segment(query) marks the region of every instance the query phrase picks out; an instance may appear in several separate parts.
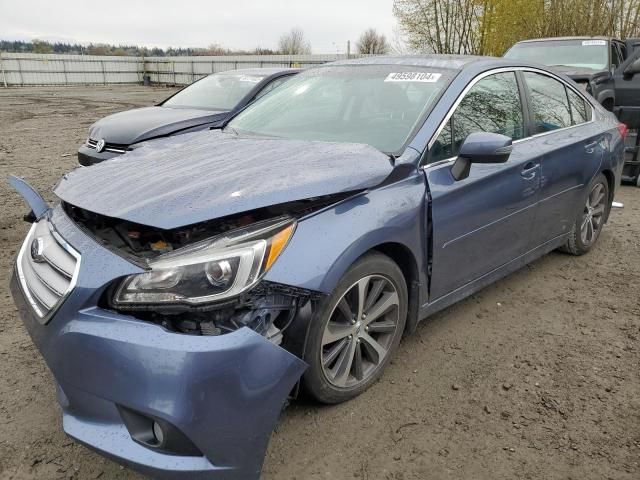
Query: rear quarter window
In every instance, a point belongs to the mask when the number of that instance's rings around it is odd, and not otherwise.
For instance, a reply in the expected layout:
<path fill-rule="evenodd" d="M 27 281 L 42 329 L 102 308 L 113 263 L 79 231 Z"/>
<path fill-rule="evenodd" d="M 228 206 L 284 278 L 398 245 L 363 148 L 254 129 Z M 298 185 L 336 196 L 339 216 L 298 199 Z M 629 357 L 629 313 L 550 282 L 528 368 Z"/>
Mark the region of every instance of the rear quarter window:
<path fill-rule="evenodd" d="M 572 125 L 576 125 L 588 122 L 591 118 L 591 112 L 588 108 L 587 102 L 579 95 L 570 89 L 567 89 L 567 92 L 571 111 Z"/>

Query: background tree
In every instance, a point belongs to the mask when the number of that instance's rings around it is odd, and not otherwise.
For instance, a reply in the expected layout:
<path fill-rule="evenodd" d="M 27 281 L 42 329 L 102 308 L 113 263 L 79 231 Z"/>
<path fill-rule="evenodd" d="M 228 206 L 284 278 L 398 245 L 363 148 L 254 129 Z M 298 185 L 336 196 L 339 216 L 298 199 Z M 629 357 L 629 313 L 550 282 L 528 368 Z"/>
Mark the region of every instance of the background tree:
<path fill-rule="evenodd" d="M 542 32 L 545 26 L 546 18 L 544 12 L 544 0 L 489 0 L 483 2 L 479 22 L 479 50 L 475 53 L 490 55 L 501 56 L 515 43 L 521 40 L 543 36 Z"/>
<path fill-rule="evenodd" d="M 409 48 L 420 52 L 489 54 L 500 56 L 513 44 L 523 39 L 557 36 L 611 36 L 623 39 L 640 35 L 640 0 L 395 0 L 393 10 L 400 26 L 405 43 Z"/>
<path fill-rule="evenodd" d="M 311 44 L 306 38 L 303 31 L 298 28 L 293 28 L 291 31 L 281 36 L 279 40 L 278 47 L 279 53 L 292 55 L 305 54 L 311 54 Z"/>
<path fill-rule="evenodd" d="M 369 28 L 361 35 L 356 43 L 357 52 L 361 54 L 387 54 L 390 50 L 390 46 L 384 34 L 379 33 L 373 28 Z"/>
<path fill-rule="evenodd" d="M 479 22 L 483 11 L 483 4 L 491 0 L 394 0 L 393 12 L 397 19 L 403 32 L 407 46 L 412 50 L 419 52 L 431 52 L 449 54 L 459 54 L 478 53 L 481 45 Z"/>
<path fill-rule="evenodd" d="M 52 53 L 53 49 L 51 45 L 47 42 L 39 40 L 33 40 L 33 53 L 45 54 Z"/>

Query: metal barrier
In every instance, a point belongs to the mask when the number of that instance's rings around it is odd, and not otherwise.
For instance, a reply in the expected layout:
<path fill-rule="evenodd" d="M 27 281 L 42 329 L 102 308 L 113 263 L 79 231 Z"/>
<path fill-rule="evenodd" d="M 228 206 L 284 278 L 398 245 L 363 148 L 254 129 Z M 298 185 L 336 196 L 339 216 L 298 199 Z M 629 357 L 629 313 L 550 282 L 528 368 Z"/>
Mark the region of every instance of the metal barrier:
<path fill-rule="evenodd" d="M 206 75 L 223 71 L 247 68 L 278 67 L 299 67 L 303 68 L 346 58 L 346 55 L 276 55 L 157 57 L 100 56 L 14 53 L 0 53 L 0 68 L 3 86 L 56 85 L 107 84 L 130 84 L 141 83 L 147 74 L 153 84 L 181 85 L 188 84 Z M 350 58 L 358 57 L 351 54 Z"/>

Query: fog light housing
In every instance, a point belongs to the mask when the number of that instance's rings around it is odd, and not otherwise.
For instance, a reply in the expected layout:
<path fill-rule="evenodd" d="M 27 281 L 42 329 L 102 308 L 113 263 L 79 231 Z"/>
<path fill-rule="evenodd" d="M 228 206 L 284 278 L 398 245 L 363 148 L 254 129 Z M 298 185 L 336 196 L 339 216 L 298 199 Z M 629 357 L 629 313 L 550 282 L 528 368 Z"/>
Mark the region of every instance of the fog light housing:
<path fill-rule="evenodd" d="M 203 454 L 183 432 L 177 427 L 166 420 L 130 409 L 121 405 L 117 405 L 118 409 L 124 424 L 133 440 L 147 448 L 167 454 L 186 456 L 202 456 Z"/>
<path fill-rule="evenodd" d="M 154 421 L 153 424 L 152 428 L 153 434 L 158 445 L 162 445 L 164 442 L 164 433 L 160 424 L 159 423 Z"/>

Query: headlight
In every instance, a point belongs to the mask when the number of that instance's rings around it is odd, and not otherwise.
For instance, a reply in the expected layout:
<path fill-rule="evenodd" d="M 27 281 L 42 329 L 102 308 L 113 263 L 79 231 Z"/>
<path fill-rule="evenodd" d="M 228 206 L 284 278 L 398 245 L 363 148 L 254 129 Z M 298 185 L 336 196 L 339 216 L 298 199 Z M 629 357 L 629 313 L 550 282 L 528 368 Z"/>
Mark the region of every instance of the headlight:
<path fill-rule="evenodd" d="M 275 221 L 262 222 L 203 241 L 161 256 L 149 263 L 150 270 L 144 273 L 127 277 L 120 285 L 114 297 L 114 304 L 119 307 L 138 307 L 142 304 L 175 304 L 198 305 L 235 296 L 253 287 L 261 277 L 273 264 L 286 246 L 294 231 L 295 222 L 290 219 L 279 219 Z"/>

